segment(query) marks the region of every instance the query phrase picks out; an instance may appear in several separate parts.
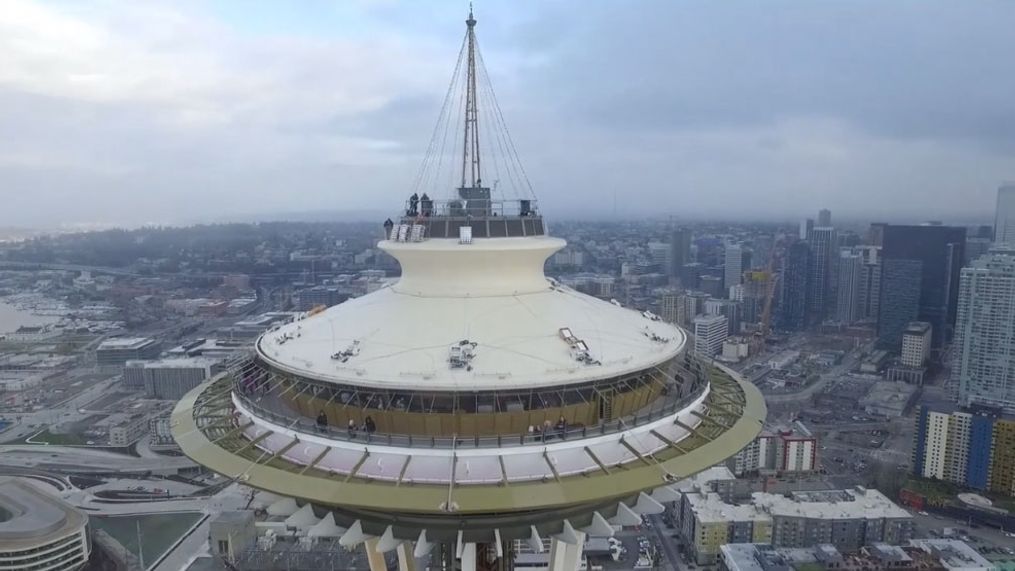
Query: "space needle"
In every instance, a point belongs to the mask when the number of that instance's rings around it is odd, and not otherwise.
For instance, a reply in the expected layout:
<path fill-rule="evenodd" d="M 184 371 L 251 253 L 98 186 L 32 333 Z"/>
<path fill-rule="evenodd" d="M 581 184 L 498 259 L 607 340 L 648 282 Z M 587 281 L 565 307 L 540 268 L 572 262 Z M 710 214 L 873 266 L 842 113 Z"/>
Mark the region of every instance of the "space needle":
<path fill-rule="evenodd" d="M 690 356 L 687 333 L 655 315 L 585 295 L 544 276 L 544 261 L 567 244 L 551 236 L 494 97 L 476 39 L 476 20 L 470 11 L 456 69 L 422 166 L 398 213 L 386 222 L 378 247 L 398 260 L 402 276 L 390 286 L 321 311 L 311 312 L 260 335 L 251 354 L 180 401 L 173 414 L 173 433 L 185 454 L 208 469 L 282 498 L 267 509 L 305 536 L 365 550 L 373 571 L 385 569 L 385 554 L 396 552 L 400 571 L 414 571 L 417 559 L 437 554 L 447 570 L 510 570 L 514 550 L 547 551 L 551 571 L 577 570 L 586 537 L 610 536 L 618 526 L 637 525 L 679 496 L 672 485 L 728 458 L 748 444 L 761 430 L 766 408 L 758 391 L 731 371 Z"/>

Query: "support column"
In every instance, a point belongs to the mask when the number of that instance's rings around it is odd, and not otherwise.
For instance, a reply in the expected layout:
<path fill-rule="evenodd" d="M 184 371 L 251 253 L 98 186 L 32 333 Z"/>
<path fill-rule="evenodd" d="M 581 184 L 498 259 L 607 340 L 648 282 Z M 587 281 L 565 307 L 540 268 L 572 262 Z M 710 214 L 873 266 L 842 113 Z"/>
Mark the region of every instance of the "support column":
<path fill-rule="evenodd" d="M 387 567 L 384 554 L 377 551 L 378 538 L 372 538 L 367 540 L 363 543 L 371 571 L 387 571 Z"/>
<path fill-rule="evenodd" d="M 577 571 L 581 561 L 584 545 L 585 533 L 580 531 L 574 531 L 578 539 L 577 544 L 568 544 L 556 538 L 552 539 L 549 552 L 550 556 L 548 571 Z"/>
<path fill-rule="evenodd" d="M 398 560 L 398 571 L 416 571 L 416 563 L 413 551 L 414 551 L 414 546 L 412 542 L 402 542 L 396 549 Z"/>
<path fill-rule="evenodd" d="M 464 543 L 462 550 L 460 561 L 461 567 L 460 566 L 461 571 L 477 571 L 477 547 L 476 543 Z"/>

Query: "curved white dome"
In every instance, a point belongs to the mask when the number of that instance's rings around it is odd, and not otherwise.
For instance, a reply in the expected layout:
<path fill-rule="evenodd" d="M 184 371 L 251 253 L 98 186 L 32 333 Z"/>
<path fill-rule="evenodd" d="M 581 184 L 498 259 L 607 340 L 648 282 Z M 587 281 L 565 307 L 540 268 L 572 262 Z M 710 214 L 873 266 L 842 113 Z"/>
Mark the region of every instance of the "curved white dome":
<path fill-rule="evenodd" d="M 419 390 L 484 390 L 543 387 L 607 378 L 651 368 L 681 353 L 687 338 L 678 327 L 555 284 L 543 277 L 543 260 L 565 243 L 554 238 L 503 238 L 462 245 L 448 239 L 409 244 L 382 242 L 380 246 L 397 257 L 403 265 L 403 277 L 393 285 L 262 335 L 256 347 L 260 356 L 280 369 L 319 380 L 374 387 Z M 451 347 L 465 341 L 476 344 L 467 367 L 453 368 L 449 362 Z M 571 344 L 560 336 L 563 327 L 588 346 L 588 363 L 577 360 Z M 332 358 L 334 354 L 349 350 L 348 359 Z M 501 264 L 472 263 L 493 258 Z"/>

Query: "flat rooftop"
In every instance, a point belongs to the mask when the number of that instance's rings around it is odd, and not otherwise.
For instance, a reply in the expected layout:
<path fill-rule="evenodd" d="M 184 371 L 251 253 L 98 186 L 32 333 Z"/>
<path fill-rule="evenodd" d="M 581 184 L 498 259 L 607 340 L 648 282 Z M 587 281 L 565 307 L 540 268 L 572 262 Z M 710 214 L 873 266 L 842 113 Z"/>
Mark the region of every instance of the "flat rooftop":
<path fill-rule="evenodd" d="M 35 546 L 41 542 L 53 541 L 74 533 L 84 528 L 88 517 L 68 504 L 41 491 L 23 479 L 10 477 L 0 477 L 0 544 L 6 550 Z"/>
<path fill-rule="evenodd" d="M 676 487 L 679 491 L 687 493 L 706 489 L 708 484 L 718 481 L 727 481 L 736 479 L 734 474 L 725 466 L 713 466 L 694 475 L 693 477 L 685 479 L 677 483 Z"/>
<path fill-rule="evenodd" d="M 139 349 L 151 344 L 155 343 L 154 339 L 141 337 L 123 337 L 119 338 L 114 338 L 105 340 L 99 345 L 98 350 L 111 350 L 134 349 Z"/>
<path fill-rule="evenodd" d="M 711 492 L 705 493 L 693 493 L 686 496 L 692 511 L 696 515 L 698 520 L 705 524 L 750 521 L 771 521 L 772 516 L 752 504 L 728 504 L 717 493 Z"/>
<path fill-rule="evenodd" d="M 734 571 L 792 571 L 792 568 L 783 556 L 770 546 L 750 543 L 735 543 L 722 545 L 721 550 L 729 568 Z"/>
<path fill-rule="evenodd" d="M 789 497 L 781 495 L 761 492 L 752 493 L 752 501 L 773 515 L 824 519 L 899 518 L 912 518 L 911 514 L 893 502 L 878 490 L 857 487 L 856 489 L 801 492 L 795 492 Z"/>
<path fill-rule="evenodd" d="M 924 550 L 937 556 L 945 567 L 949 569 L 978 568 L 992 568 L 993 564 L 985 558 L 974 549 L 963 541 L 948 539 L 916 539 L 910 540 L 910 545 Z"/>
<path fill-rule="evenodd" d="M 761 492 L 753 493 L 750 502 L 735 504 L 726 503 L 718 494 L 710 492 L 706 493 L 689 494 L 687 498 L 694 512 L 703 523 L 719 523 L 731 521 L 767 521 L 776 516 L 834 520 L 839 519 L 907 519 L 913 516 L 876 490 L 857 488 L 856 489 L 803 492 L 794 492 L 790 496 Z"/>
<path fill-rule="evenodd" d="M 171 357 L 157 360 L 147 361 L 131 361 L 127 364 L 134 364 L 137 366 L 148 369 L 165 368 L 192 369 L 190 368 L 208 368 L 213 366 L 222 362 L 221 358 L 198 356 L 196 357 Z"/>

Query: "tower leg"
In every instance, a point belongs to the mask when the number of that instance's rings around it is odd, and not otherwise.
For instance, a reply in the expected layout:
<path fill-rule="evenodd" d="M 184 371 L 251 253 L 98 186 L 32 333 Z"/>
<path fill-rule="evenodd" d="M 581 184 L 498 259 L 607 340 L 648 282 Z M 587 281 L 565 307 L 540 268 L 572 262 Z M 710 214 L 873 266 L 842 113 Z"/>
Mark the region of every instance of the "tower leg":
<path fill-rule="evenodd" d="M 378 540 L 377 538 L 375 538 L 366 540 L 363 544 L 366 551 L 367 557 L 371 571 L 387 571 L 387 566 L 385 560 L 384 554 L 376 551 Z"/>
<path fill-rule="evenodd" d="M 477 571 L 477 547 L 475 543 L 465 543 L 463 546 L 461 558 L 461 571 Z"/>
<path fill-rule="evenodd" d="M 578 538 L 577 544 L 573 545 L 563 542 L 557 539 L 551 540 L 550 552 L 549 571 L 577 571 L 581 561 L 584 545 L 585 533 L 576 531 Z"/>
<path fill-rule="evenodd" d="M 396 548 L 398 559 L 398 571 L 416 571 L 416 562 L 413 554 L 414 546 L 412 542 L 404 542 Z"/>

